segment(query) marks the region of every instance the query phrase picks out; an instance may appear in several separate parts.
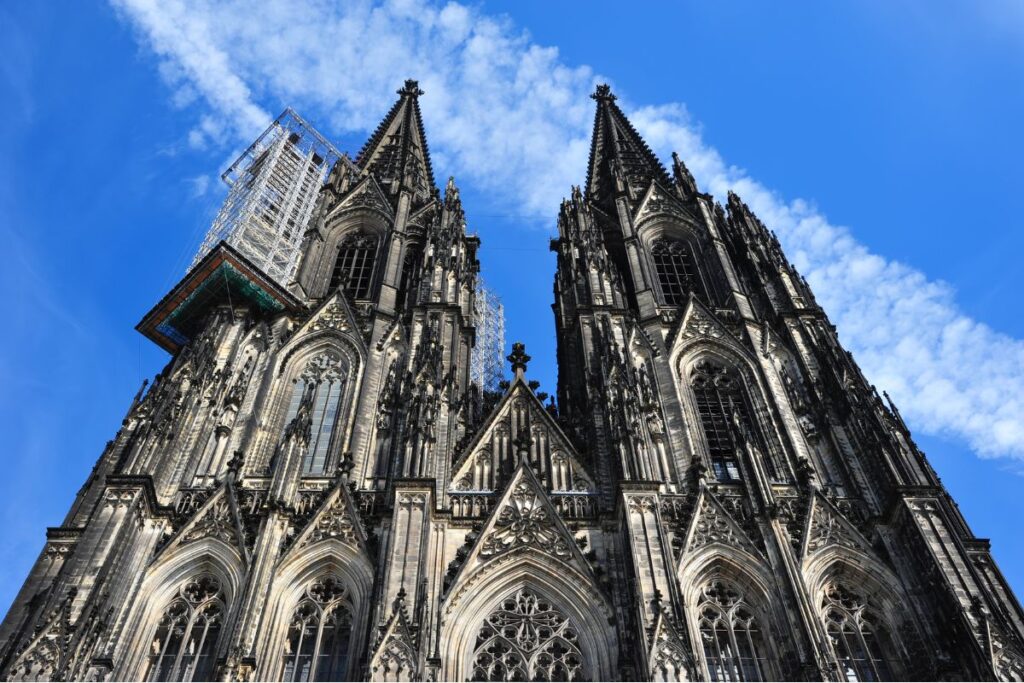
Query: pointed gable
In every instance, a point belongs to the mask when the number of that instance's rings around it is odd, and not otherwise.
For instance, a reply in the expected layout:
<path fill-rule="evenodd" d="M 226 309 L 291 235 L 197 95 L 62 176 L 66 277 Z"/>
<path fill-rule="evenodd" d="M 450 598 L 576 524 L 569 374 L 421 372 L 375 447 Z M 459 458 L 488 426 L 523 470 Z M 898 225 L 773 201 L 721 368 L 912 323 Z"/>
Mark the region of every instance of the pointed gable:
<path fill-rule="evenodd" d="M 812 496 L 810 503 L 802 546 L 801 556 L 805 558 L 830 546 L 838 546 L 872 554 L 871 544 L 856 527 L 830 502 L 819 491 Z"/>
<path fill-rule="evenodd" d="M 417 680 L 417 660 L 416 635 L 410 623 L 405 603 L 405 593 L 403 588 L 394 602 L 391 615 L 381 630 L 373 655 L 370 668 L 373 680 Z"/>
<path fill-rule="evenodd" d="M 524 460 L 517 468 L 475 542 L 453 585 L 457 585 L 460 577 L 468 576 L 478 568 L 493 561 L 520 553 L 529 552 L 539 553 L 576 570 L 593 581 L 593 571 L 578 546 L 573 535 L 561 520 L 545 489 Z"/>
<path fill-rule="evenodd" d="M 665 345 L 674 351 L 678 347 L 689 341 L 698 339 L 715 340 L 721 340 L 726 339 L 733 342 L 737 341 L 735 337 L 722 322 L 695 297 L 691 295 L 674 331 L 670 333 Z"/>
<path fill-rule="evenodd" d="M 684 206 L 673 193 L 666 189 L 656 181 L 651 181 L 646 191 L 643 195 L 634 214 L 634 225 L 638 226 L 643 222 L 657 216 L 666 216 L 690 222 L 694 222 L 698 219 L 688 210 Z"/>
<path fill-rule="evenodd" d="M 304 336 L 318 332 L 331 331 L 343 334 L 348 339 L 359 345 L 361 352 L 366 352 L 364 339 L 360 333 L 361 327 L 347 299 L 342 290 L 338 289 L 325 299 L 300 326 L 291 337 L 291 341 L 299 340 Z"/>
<path fill-rule="evenodd" d="M 651 632 L 651 640 L 648 661 L 648 671 L 652 680 L 673 681 L 689 680 L 688 674 L 691 666 L 688 646 L 679 631 L 664 612 L 659 612 L 654 626 Z"/>
<path fill-rule="evenodd" d="M 626 185 L 632 196 L 639 194 L 655 180 L 668 188 L 671 184 L 667 172 L 661 163 L 615 103 L 616 98 L 607 85 L 599 85 L 592 97 L 598 102 L 593 132 L 586 187 L 586 195 L 589 200 L 599 203 L 609 202 L 614 196 L 618 180 Z"/>
<path fill-rule="evenodd" d="M 583 465 L 570 441 L 534 393 L 522 378 L 516 378 L 505 395 L 486 420 L 455 465 L 450 488 L 451 492 L 474 491 L 494 491 L 501 487 L 520 459 L 519 453 L 528 449 L 529 463 L 548 492 L 592 492 L 596 490 L 594 480 Z"/>
<path fill-rule="evenodd" d="M 296 536 L 291 546 L 281 559 L 281 563 L 304 548 L 324 540 L 334 539 L 362 551 L 366 550 L 366 535 L 361 524 L 350 494 L 344 483 L 340 482 L 328 494 L 319 508 L 305 526 Z"/>
<path fill-rule="evenodd" d="M 236 549 L 243 561 L 248 562 L 249 556 L 244 529 L 240 516 L 234 488 L 229 482 L 225 482 L 197 509 L 193 515 L 171 538 L 160 554 L 167 554 L 179 547 L 208 538 L 215 538 Z"/>
<path fill-rule="evenodd" d="M 355 161 L 364 173 L 373 174 L 390 192 L 395 192 L 398 186 L 404 184 L 414 193 L 416 206 L 427 201 L 437 192 L 418 101 L 419 95 L 423 94 L 415 80 L 407 80 L 403 88 L 397 91 L 400 97 L 359 153 Z"/>
<path fill-rule="evenodd" d="M 711 491 L 702 486 L 691 522 L 686 536 L 683 557 L 706 546 L 717 543 L 730 547 L 742 549 L 756 556 L 761 554 L 742 528 L 732 517 Z"/>
<path fill-rule="evenodd" d="M 341 199 L 330 212 L 328 220 L 338 214 L 355 209 L 368 209 L 379 212 L 389 220 L 393 218 L 393 209 L 385 193 L 380 186 L 377 180 L 372 176 L 366 176 L 352 187 Z"/>

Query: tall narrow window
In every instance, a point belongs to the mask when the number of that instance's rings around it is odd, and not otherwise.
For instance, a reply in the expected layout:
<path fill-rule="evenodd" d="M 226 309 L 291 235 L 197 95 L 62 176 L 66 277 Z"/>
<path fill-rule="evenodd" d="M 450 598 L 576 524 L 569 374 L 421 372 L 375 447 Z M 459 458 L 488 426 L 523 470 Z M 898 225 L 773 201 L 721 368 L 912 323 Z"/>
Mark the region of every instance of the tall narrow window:
<path fill-rule="evenodd" d="M 822 605 L 827 633 L 840 667 L 840 674 L 848 681 L 880 681 L 895 680 L 891 658 L 886 656 L 888 637 L 885 627 L 876 614 L 870 609 L 866 599 L 837 582 L 832 582 L 825 587 Z"/>
<path fill-rule="evenodd" d="M 702 600 L 698 607 L 698 624 L 709 680 L 716 681 L 764 681 L 770 678 L 767 666 L 767 651 L 762 630 L 753 610 L 744 600 L 736 588 L 722 580 L 717 579 L 708 583 L 703 590 Z"/>
<path fill-rule="evenodd" d="M 549 602 L 525 588 L 504 601 L 486 617 L 477 637 L 471 676 L 473 681 L 584 681 L 588 676 L 578 641 L 578 635 L 567 617 Z"/>
<path fill-rule="evenodd" d="M 179 589 L 178 594 L 165 609 L 150 647 L 149 666 L 146 679 L 152 681 L 201 681 L 212 680 L 214 670 L 216 647 L 224 616 L 224 597 L 218 581 L 210 575 L 202 575 L 187 582 Z"/>
<path fill-rule="evenodd" d="M 345 585 L 330 576 L 316 580 L 308 587 L 293 614 L 289 628 L 283 658 L 283 681 L 347 681 L 347 674 L 352 626 L 352 612 Z"/>
<path fill-rule="evenodd" d="M 296 379 L 286 420 L 286 425 L 295 417 L 302 400 L 309 400 L 311 420 L 310 439 L 303 458 L 302 471 L 304 475 L 322 475 L 326 473 L 330 444 L 336 427 L 347 376 L 347 368 L 342 358 L 333 352 L 325 351 L 312 358 L 300 376 Z"/>
<path fill-rule="evenodd" d="M 666 305 L 675 306 L 685 303 L 687 294 L 694 289 L 697 281 L 695 268 L 690 250 L 684 242 L 667 238 L 659 238 L 652 246 L 652 256 L 663 299 Z"/>
<path fill-rule="evenodd" d="M 738 378 L 731 372 L 708 361 L 702 361 L 697 364 L 691 377 L 691 384 L 695 395 L 696 405 L 704 431 L 714 475 L 720 482 L 737 481 L 741 479 L 737 456 L 737 447 L 733 435 L 735 427 L 731 424 L 734 415 L 746 432 L 751 433 L 751 423 L 743 391 Z"/>
<path fill-rule="evenodd" d="M 330 285 L 330 292 L 341 286 L 353 299 L 363 299 L 368 297 L 372 278 L 377 247 L 377 239 L 360 231 L 356 231 L 345 237 L 341 243 L 332 274 Z"/>
<path fill-rule="evenodd" d="M 416 302 L 416 292 L 419 287 L 422 255 L 420 249 L 411 245 L 403 260 L 402 270 L 398 296 L 399 308 L 405 308 Z"/>

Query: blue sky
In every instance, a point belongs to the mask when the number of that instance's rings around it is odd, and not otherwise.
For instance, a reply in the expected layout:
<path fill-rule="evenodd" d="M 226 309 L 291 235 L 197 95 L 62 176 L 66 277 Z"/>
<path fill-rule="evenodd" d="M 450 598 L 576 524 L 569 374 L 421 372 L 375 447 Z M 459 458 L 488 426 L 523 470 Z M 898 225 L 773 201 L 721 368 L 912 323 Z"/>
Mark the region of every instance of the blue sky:
<path fill-rule="evenodd" d="M 5 443 L 7 475 L 0 482 L 0 604 L 9 604 L 42 545 L 45 527 L 58 524 L 142 381 L 166 363 L 165 354 L 134 332 L 134 324 L 181 276 L 223 196 L 218 174 L 273 116 L 290 104 L 344 149 L 355 151 L 389 105 L 405 76 L 423 82 L 425 122 L 439 179 L 456 174 L 472 228 L 482 236 L 483 274 L 508 305 L 508 340 L 523 339 L 534 359 L 529 373 L 551 391 L 555 378 L 551 296 L 553 260 L 546 250 L 559 199 L 584 178 L 594 81 L 610 80 L 624 107 L 663 158 L 675 147 L 704 186 L 717 195 L 734 186 L 780 235 L 871 379 L 888 388 L 978 536 L 993 538 L 994 553 L 1013 586 L 1024 591 L 1024 544 L 1018 529 L 1024 453 L 1024 323 L 1017 294 L 1024 286 L 1020 159 L 1024 156 L 1024 9 L 1010 2 L 665 3 L 623 8 L 622 3 L 501 3 L 430 5 L 420 12 L 404 1 L 373 10 L 360 2 L 303 8 L 297 2 L 263 3 L 257 12 L 222 4 L 118 0 L 116 6 L 87 2 L 0 4 L 0 99 L 0 228 L 6 248 L 0 283 L 6 306 L 6 334 L 0 336 L 0 442 Z"/>

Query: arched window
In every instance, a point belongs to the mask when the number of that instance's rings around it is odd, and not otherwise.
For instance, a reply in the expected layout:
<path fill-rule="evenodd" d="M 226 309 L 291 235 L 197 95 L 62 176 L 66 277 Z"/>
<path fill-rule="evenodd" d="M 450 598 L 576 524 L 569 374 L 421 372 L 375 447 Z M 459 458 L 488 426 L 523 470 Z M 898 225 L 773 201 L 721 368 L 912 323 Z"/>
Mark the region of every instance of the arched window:
<path fill-rule="evenodd" d="M 728 482 L 741 480 L 737 456 L 737 445 L 734 439 L 734 430 L 741 429 L 751 434 L 751 422 L 740 381 L 734 373 L 721 366 L 702 359 L 696 366 L 691 376 L 691 383 L 707 444 L 713 472 L 718 481 Z M 739 426 L 732 424 L 734 419 L 739 421 Z"/>
<path fill-rule="evenodd" d="M 307 588 L 303 597 L 294 611 L 289 627 L 283 658 L 283 681 L 343 681 L 347 679 L 352 623 L 352 611 L 345 586 L 329 575 L 315 581 Z"/>
<path fill-rule="evenodd" d="M 882 621 L 870 608 L 866 599 L 840 583 L 834 581 L 826 585 L 822 604 L 825 626 L 842 675 L 848 681 L 880 681 L 895 680 L 893 661 L 887 654 L 889 642 L 888 634 Z"/>
<path fill-rule="evenodd" d="M 578 681 L 587 679 L 588 673 L 579 646 L 577 633 L 567 617 L 549 602 L 527 589 L 521 589 L 514 595 L 507 598 L 485 618 L 477 637 L 471 671 L 472 681 Z"/>
<path fill-rule="evenodd" d="M 697 275 L 691 252 L 687 244 L 681 241 L 668 238 L 660 238 L 653 243 L 651 252 L 664 303 L 671 306 L 684 305 L 688 293 L 696 289 Z"/>
<path fill-rule="evenodd" d="M 762 628 L 758 621 L 752 608 L 746 603 L 738 590 L 719 578 L 709 582 L 702 591 L 702 599 L 697 609 L 699 630 L 709 681 L 763 681 L 771 679 L 767 666 L 767 650 Z"/>
<path fill-rule="evenodd" d="M 150 647 L 148 671 L 145 678 L 150 681 L 202 681 L 213 680 L 216 648 L 225 613 L 224 596 L 219 583 L 213 576 L 203 574 L 185 583 L 163 613 Z"/>
<path fill-rule="evenodd" d="M 344 238 L 341 243 L 330 281 L 330 292 L 340 287 L 354 299 L 364 299 L 368 297 L 374 268 L 377 246 L 377 239 L 360 231 L 355 231 Z"/>
<path fill-rule="evenodd" d="M 309 402 L 311 419 L 310 439 L 302 462 L 302 473 L 306 475 L 322 475 L 326 473 L 329 448 L 336 425 L 347 379 L 347 366 L 341 356 L 331 351 L 323 351 L 310 359 L 302 373 L 296 378 L 285 424 L 291 422 L 298 412 L 299 406 L 304 400 Z"/>

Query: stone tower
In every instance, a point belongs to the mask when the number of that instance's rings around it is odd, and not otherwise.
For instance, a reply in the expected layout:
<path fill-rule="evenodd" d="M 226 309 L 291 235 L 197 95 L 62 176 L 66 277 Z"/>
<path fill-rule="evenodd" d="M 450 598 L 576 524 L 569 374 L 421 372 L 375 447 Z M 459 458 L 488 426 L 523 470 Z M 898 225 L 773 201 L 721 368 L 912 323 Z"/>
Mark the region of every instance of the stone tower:
<path fill-rule="evenodd" d="M 435 183 L 413 80 L 406 82 L 395 105 L 354 160 L 341 156 L 326 181 L 305 234 L 295 282 L 283 287 L 226 243 L 213 248 L 144 318 L 138 329 L 174 356 L 152 386 L 140 392 L 60 527 L 48 529 L 46 546 L 0 629 L 0 674 L 9 679 L 286 680 L 735 680 L 1022 679 L 1024 617 L 982 540 L 974 538 L 898 415 L 867 383 L 772 235 L 735 195 L 724 210 L 698 188 L 678 158 L 670 176 L 622 114 L 606 86 L 600 86 L 587 181 L 560 209 L 554 306 L 559 360 L 558 397 L 547 404 L 526 376 L 529 357 L 518 343 L 509 358 L 514 376 L 502 393 L 481 392 L 468 373 L 474 345 L 478 239 L 468 235 L 456 185 L 450 179 L 442 196 Z"/>

